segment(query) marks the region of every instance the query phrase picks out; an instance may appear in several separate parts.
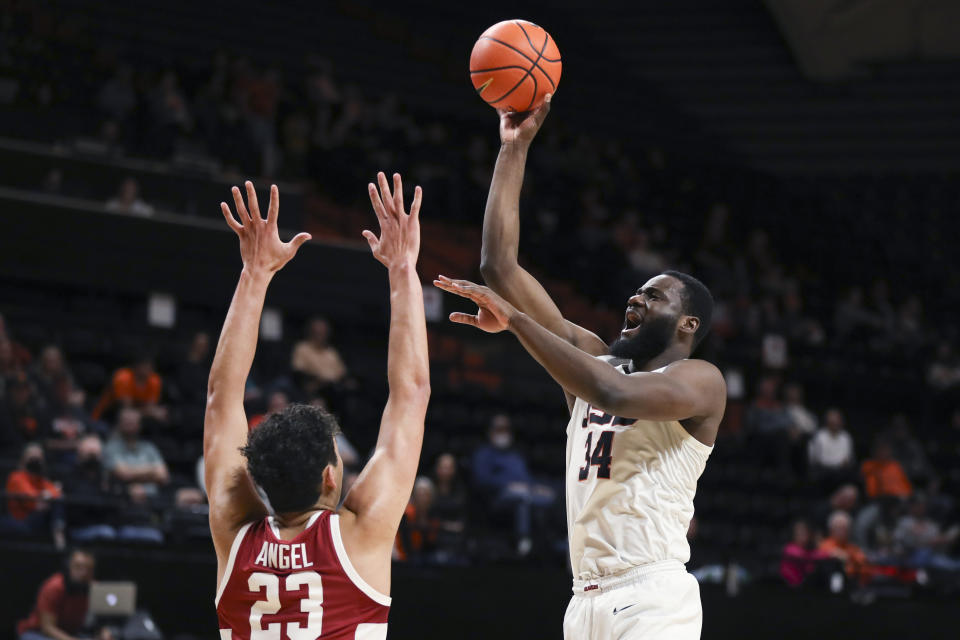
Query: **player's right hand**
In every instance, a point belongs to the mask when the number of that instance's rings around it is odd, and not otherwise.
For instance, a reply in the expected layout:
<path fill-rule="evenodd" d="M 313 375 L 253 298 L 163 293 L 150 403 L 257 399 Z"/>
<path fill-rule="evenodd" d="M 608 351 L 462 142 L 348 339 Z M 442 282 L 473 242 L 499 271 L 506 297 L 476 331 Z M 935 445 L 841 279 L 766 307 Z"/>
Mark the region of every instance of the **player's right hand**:
<path fill-rule="evenodd" d="M 513 112 L 500 109 L 497 110 L 500 117 L 500 135 L 502 144 L 529 144 L 533 140 L 546 117 L 549 112 L 552 94 L 547 94 L 542 105 L 532 111 L 524 112 Z"/>
<path fill-rule="evenodd" d="M 312 237 L 307 233 L 299 233 L 289 243 L 280 241 L 277 223 L 279 206 L 279 194 L 276 185 L 271 185 L 270 201 L 266 220 L 261 216 L 254 186 L 250 181 L 246 181 L 247 205 L 245 205 L 240 189 L 234 185 L 232 192 L 239 223 L 226 202 L 221 202 L 221 210 L 228 225 L 239 236 L 241 255 L 245 271 L 272 273 L 278 271 L 294 256 L 302 244 Z"/>

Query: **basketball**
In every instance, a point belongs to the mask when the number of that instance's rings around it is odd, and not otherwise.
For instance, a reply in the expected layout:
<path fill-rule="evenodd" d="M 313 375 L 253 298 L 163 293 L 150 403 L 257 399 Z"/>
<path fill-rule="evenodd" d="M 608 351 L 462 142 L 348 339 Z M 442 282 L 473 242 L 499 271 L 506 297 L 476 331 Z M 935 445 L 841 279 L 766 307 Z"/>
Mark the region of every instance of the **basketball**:
<path fill-rule="evenodd" d="M 480 36 L 473 48 L 470 59 L 471 80 L 480 97 L 494 108 L 519 112 L 528 111 L 542 104 L 545 94 L 555 92 L 560 79 L 562 67 L 560 52 L 553 38 L 540 26 L 526 20 L 508 20 L 493 25 Z"/>

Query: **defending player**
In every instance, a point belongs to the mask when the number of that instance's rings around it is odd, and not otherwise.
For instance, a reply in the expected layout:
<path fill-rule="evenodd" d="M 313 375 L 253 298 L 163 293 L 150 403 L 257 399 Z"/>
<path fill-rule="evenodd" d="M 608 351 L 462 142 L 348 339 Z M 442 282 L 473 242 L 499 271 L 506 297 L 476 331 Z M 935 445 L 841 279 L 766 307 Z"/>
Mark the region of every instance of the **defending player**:
<path fill-rule="evenodd" d="M 575 592 L 563 621 L 567 640 L 602 639 L 686 640 L 700 637 L 702 618 L 698 584 L 683 566 L 690 557 L 686 534 L 693 513 L 696 484 L 710 453 L 725 406 L 726 388 L 720 370 L 705 361 L 688 358 L 708 330 L 713 304 L 709 291 L 694 277 L 670 271 L 650 279 L 627 302 L 624 326 L 618 339 L 609 346 L 592 333 L 564 319 L 544 288 L 517 263 L 519 235 L 519 200 L 528 148 L 549 109 L 549 95 L 546 104 L 529 114 L 500 113 L 501 146 L 485 211 L 481 271 L 490 288 L 440 276 L 435 285 L 476 302 L 478 314 L 453 313 L 450 319 L 491 332 L 509 330 L 563 388 L 572 415 L 567 428 L 566 483 L 568 533 Z"/>
<path fill-rule="evenodd" d="M 378 175 L 379 189 L 369 184 L 370 198 L 380 224 L 381 236 L 363 231 L 375 258 L 389 269 L 391 315 L 387 369 L 389 391 L 375 452 L 355 483 L 338 513 L 343 469 L 334 438 L 340 427 L 328 412 L 298 404 L 270 416 L 249 435 L 243 405 L 244 387 L 254 356 L 264 297 L 272 277 L 291 259 L 310 235 L 301 233 L 288 243 L 281 242 L 277 232 L 278 190 L 273 186 L 266 220 L 261 217 L 253 184 L 246 182 L 247 206 L 238 188 L 232 189 L 239 223 L 225 202 L 221 206 L 226 222 L 239 235 L 243 270 L 221 334 L 210 376 L 204 430 L 204 449 L 211 530 L 218 561 L 217 609 L 221 638 L 237 640 L 374 640 L 386 638 L 390 585 L 391 552 L 396 532 L 413 486 L 420 453 L 429 389 L 427 342 L 421 284 L 416 274 L 420 235 L 418 216 L 422 192 L 417 186 L 409 215 L 404 212 L 401 178 L 395 173 L 392 193 L 383 172 Z M 263 488 L 276 514 L 270 517 L 254 486 Z"/>

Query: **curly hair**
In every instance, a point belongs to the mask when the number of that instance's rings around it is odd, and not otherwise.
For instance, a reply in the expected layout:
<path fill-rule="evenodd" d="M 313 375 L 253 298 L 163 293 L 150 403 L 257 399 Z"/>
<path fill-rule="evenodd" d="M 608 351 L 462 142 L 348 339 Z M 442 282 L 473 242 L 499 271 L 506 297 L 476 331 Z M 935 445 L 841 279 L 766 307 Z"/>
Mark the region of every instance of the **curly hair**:
<path fill-rule="evenodd" d="M 334 441 L 340 429 L 335 417 L 323 409 L 303 404 L 293 404 L 279 412 L 271 414 L 249 434 L 247 444 L 240 450 L 247 460 L 247 468 L 252 478 L 265 491 L 274 511 L 281 513 L 301 511 L 314 505 L 322 492 L 322 474 L 327 465 L 337 465 L 337 459 Z"/>

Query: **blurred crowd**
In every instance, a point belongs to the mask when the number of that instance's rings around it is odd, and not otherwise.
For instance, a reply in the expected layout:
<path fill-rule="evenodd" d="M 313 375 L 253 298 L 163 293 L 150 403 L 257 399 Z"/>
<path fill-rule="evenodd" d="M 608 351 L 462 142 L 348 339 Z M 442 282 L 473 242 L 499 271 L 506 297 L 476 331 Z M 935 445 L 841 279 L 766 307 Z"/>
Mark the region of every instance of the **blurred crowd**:
<path fill-rule="evenodd" d="M 598 309 L 617 309 L 643 280 L 667 267 L 690 271 L 709 284 L 717 299 L 713 332 L 701 353 L 723 369 L 731 397 L 716 452 L 742 451 L 741 462 L 772 472 L 791 499 L 772 542 L 782 549 L 781 575 L 788 584 L 835 584 L 836 570 L 850 584 L 919 584 L 958 572 L 955 454 L 960 453 L 960 359 L 957 330 L 927 288 L 905 286 L 904 265 L 891 260 L 875 271 L 858 268 L 835 228 L 815 234 L 804 217 L 811 200 L 783 194 L 751 173 L 692 167 L 653 145 L 645 148 L 572 130 L 561 120 L 562 95 L 531 154 L 523 207 L 523 255 Z M 310 56 L 298 70 L 279 69 L 221 51 L 200 62 L 138 63 L 74 34 L 59 34 L 73 58 L 54 55 L 46 35 L 6 23 L 0 40 L 1 102 L 14 107 L 69 108 L 85 115 L 79 150 L 116 158 L 150 158 L 208 169 L 216 176 L 266 176 L 301 182 L 350 210 L 364 194 L 357 186 L 380 167 L 400 167 L 436 196 L 446 220 L 476 229 L 494 161 L 496 125 L 418 112 L 395 95 L 345 83 L 328 60 Z M 149 352 L 114 372 L 104 389 L 81 389 L 73 381 L 68 358 L 55 343 L 30 350 L 17 342 L 15 328 L 4 328 L 0 341 L 0 457 L 10 461 L 3 531 L 50 536 L 55 543 L 113 539 L 155 544 L 205 527 L 199 444 L 211 334 L 199 332 L 176 364 L 158 372 Z M 480 558 L 563 556 L 561 475 L 545 476 L 531 470 L 532 449 L 516 439 L 509 410 L 494 412 L 472 450 L 428 450 L 395 546 L 397 560 L 461 564 Z M 267 414 L 293 401 L 324 404 L 350 424 L 365 396 L 331 338 L 331 324 L 317 317 L 293 347 L 285 373 L 250 383 L 247 400 L 251 429 Z M 164 194 L 143 194 L 132 169 L 105 206 L 114 211 L 149 217 Z M 346 488 L 368 453 L 342 439 Z M 169 469 L 163 450 L 194 451 L 195 473 Z M 708 516 L 700 516 L 694 545 L 719 545 Z M 70 179 L 56 170 L 37 188 L 70 193 Z M 719 474 L 724 462 L 717 458 L 705 474 Z M 847 192 L 849 207 L 868 205 Z"/>

